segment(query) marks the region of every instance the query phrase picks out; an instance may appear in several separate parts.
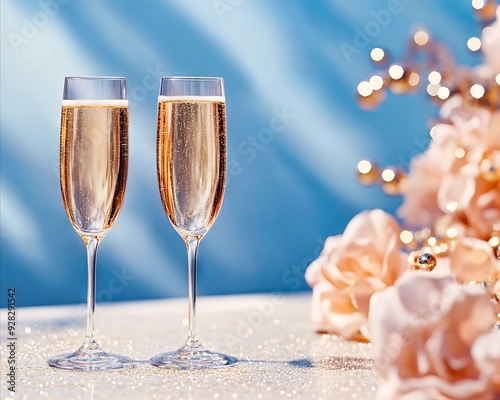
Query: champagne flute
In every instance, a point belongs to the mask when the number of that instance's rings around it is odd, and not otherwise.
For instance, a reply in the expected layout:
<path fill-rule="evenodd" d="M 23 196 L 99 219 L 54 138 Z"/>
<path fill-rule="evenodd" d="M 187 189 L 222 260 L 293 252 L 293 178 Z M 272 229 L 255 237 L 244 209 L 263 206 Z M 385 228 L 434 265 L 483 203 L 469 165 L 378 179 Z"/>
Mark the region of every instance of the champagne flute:
<path fill-rule="evenodd" d="M 223 354 L 210 351 L 204 348 L 197 337 L 196 322 L 196 279 L 198 246 L 201 240 L 211 227 L 218 215 L 223 199 L 226 177 L 226 123 L 223 78 L 193 77 L 163 77 L 161 81 L 158 109 L 157 142 L 157 169 L 160 195 L 166 214 L 175 229 L 183 239 L 187 247 L 188 271 L 189 333 L 185 344 L 175 352 L 159 354 L 150 359 L 151 363 L 159 367 L 188 370 L 220 367 L 233 365 L 237 362 L 236 358 Z"/>
<path fill-rule="evenodd" d="M 134 365 L 130 358 L 109 353 L 102 350 L 96 340 L 94 332 L 94 320 L 96 289 L 95 281 L 96 267 L 96 254 L 99 243 L 112 227 L 123 203 L 128 167 L 128 103 L 126 91 L 126 79 L 119 77 L 66 77 L 63 92 L 60 140 L 60 182 L 63 201 L 66 212 L 71 223 L 86 244 L 88 271 L 87 313 L 87 330 L 84 342 L 76 352 L 59 355 L 47 360 L 50 366 L 65 369 L 86 371 L 129 368 Z"/>

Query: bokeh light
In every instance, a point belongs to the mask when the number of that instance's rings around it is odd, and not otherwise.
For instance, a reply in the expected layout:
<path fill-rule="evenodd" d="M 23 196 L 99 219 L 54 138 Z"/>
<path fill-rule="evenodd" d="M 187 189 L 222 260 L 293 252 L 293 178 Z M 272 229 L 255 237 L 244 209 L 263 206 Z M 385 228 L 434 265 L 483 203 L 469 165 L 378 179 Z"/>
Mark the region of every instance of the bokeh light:
<path fill-rule="evenodd" d="M 481 47 L 481 41 L 479 38 L 475 37 L 472 37 L 468 39 L 467 43 L 467 47 L 472 51 L 478 51 Z"/>

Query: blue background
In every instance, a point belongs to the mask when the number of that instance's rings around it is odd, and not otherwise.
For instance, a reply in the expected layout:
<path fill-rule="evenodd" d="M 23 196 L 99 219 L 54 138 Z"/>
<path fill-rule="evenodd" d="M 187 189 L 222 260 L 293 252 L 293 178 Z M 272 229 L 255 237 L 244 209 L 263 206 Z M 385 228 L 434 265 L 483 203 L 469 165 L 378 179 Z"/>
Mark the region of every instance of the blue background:
<path fill-rule="evenodd" d="M 97 295 L 99 302 L 181 296 L 187 293 L 186 251 L 182 241 L 165 216 L 158 194 L 155 159 L 156 105 L 160 75 L 224 76 L 227 102 L 229 180 L 222 210 L 215 224 L 201 244 L 199 256 L 199 294 L 215 294 L 308 290 L 302 272 L 319 252 L 326 237 L 341 233 L 349 220 L 362 209 L 379 207 L 394 213 L 401 199 L 385 196 L 379 187 L 365 188 L 356 181 L 355 171 L 358 160 L 369 157 L 383 165 L 407 166 L 411 156 L 423 150 L 428 140 L 428 119 L 437 113 L 423 93 L 406 96 L 390 95 L 375 113 L 359 109 L 355 96 L 356 84 L 377 70 L 369 62 L 369 51 L 377 45 L 390 49 L 399 60 L 411 31 L 421 25 L 449 46 L 460 63 L 472 65 L 481 61 L 477 55 L 470 55 L 465 45 L 468 37 L 481 35 L 469 1 L 443 0 L 399 1 L 398 11 L 382 24 L 374 16 L 388 8 L 388 1 L 331 1 L 197 0 L 146 1 L 48 0 L 35 1 L 1 0 L 1 280 L 0 301 L 3 306 L 8 287 L 16 287 L 18 306 L 85 302 L 86 290 L 85 246 L 68 221 L 61 200 L 58 171 L 60 103 L 64 76 L 82 75 L 126 75 L 130 106 L 130 165 L 124 206 L 117 222 L 98 250 Z M 354 44 L 357 33 L 370 23 L 377 23 L 380 31 L 360 47 Z M 272 119 L 280 113 L 289 113 L 281 131 L 273 130 Z M 356 51 L 347 56 L 341 49 L 341 43 L 352 45 Z"/>

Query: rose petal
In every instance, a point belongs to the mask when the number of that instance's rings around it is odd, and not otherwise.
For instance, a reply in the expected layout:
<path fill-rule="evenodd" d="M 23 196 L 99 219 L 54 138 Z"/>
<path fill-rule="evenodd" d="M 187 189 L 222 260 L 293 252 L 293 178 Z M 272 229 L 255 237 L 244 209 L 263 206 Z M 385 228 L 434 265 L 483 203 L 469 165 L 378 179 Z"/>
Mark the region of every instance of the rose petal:
<path fill-rule="evenodd" d="M 456 243 L 456 247 L 450 255 L 450 270 L 454 277 L 460 282 L 481 281 L 489 276 L 493 276 L 500 272 L 500 261 L 495 258 L 490 245 L 485 241 L 474 238 L 461 238 Z"/>
<path fill-rule="evenodd" d="M 478 367 L 491 381 L 495 388 L 495 391 L 500 394 L 500 331 L 494 331 L 489 333 L 488 333 L 481 336 L 476 340 L 472 347 L 472 354 Z"/>

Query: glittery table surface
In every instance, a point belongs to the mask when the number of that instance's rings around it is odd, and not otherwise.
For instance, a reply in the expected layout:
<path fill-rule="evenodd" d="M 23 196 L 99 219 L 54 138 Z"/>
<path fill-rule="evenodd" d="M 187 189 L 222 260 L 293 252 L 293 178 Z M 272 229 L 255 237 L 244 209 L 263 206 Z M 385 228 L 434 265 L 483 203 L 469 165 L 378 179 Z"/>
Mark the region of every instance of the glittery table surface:
<path fill-rule="evenodd" d="M 137 361 L 135 368 L 123 371 L 75 372 L 49 367 L 46 361 L 50 356 L 76 350 L 84 340 L 86 312 L 83 305 L 24 308 L 16 309 L 15 394 L 7 390 L 8 357 L 10 353 L 7 337 L 6 310 L 1 310 L 1 399 L 233 399 L 373 399 L 380 382 L 373 368 L 370 344 L 346 341 L 335 336 L 315 333 L 309 323 L 310 293 L 289 295 L 269 294 L 210 297 L 198 297 L 198 330 L 201 341 L 210 349 L 236 356 L 240 361 L 237 365 L 220 369 L 197 371 L 182 371 L 161 369 L 148 364 L 148 359 L 158 353 L 175 350 L 182 345 L 187 334 L 187 299 L 176 299 L 130 302 L 98 305 L 96 316 L 97 339 L 105 350 L 128 356 Z"/>

